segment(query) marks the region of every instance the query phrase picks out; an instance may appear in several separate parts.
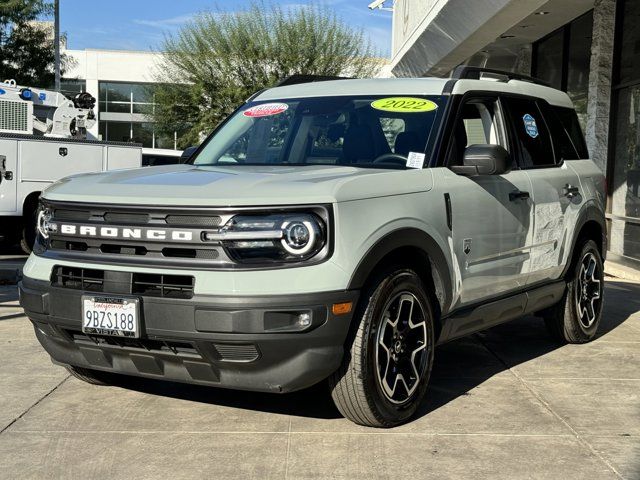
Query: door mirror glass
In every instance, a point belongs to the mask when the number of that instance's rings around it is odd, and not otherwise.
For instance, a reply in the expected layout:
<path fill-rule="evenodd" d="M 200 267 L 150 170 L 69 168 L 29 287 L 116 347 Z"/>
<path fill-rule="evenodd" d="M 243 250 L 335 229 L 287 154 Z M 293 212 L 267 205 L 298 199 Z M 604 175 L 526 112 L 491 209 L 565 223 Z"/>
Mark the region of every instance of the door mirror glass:
<path fill-rule="evenodd" d="M 483 144 L 475 144 L 467 147 L 464 152 L 463 159 L 463 165 L 458 165 L 450 167 L 453 172 L 457 174 L 467 176 L 490 175 L 499 175 L 507 173 L 510 169 L 511 163 L 511 157 L 508 151 L 503 147 L 499 145 Z"/>
<path fill-rule="evenodd" d="M 181 155 L 179 164 L 180 163 L 182 164 L 187 162 L 193 155 L 198 148 L 198 146 L 190 146 L 185 149 Z"/>

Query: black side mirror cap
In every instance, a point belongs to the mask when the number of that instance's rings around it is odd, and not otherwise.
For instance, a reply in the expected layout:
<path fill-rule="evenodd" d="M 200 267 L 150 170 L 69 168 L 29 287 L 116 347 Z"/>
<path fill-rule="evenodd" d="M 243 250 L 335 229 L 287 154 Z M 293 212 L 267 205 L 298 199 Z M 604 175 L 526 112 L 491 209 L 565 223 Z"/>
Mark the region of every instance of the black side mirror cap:
<path fill-rule="evenodd" d="M 457 174 L 467 176 L 490 175 L 501 175 L 509 172 L 512 164 L 512 160 L 508 151 L 503 147 L 499 145 L 481 144 L 475 144 L 467 147 L 464 152 L 463 162 L 463 166 L 451 166 L 450 169 Z"/>
<path fill-rule="evenodd" d="M 181 155 L 179 164 L 180 163 L 182 164 L 187 162 L 193 155 L 198 148 L 198 146 L 190 146 L 185 149 Z"/>

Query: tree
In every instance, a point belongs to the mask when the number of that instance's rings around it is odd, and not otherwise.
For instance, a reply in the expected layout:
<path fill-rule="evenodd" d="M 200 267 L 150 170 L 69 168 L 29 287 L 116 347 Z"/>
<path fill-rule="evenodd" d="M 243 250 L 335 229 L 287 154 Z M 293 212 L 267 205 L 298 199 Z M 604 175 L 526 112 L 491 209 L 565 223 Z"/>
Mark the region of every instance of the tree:
<path fill-rule="evenodd" d="M 47 87 L 54 83 L 54 45 L 52 35 L 45 26 L 35 21 L 51 16 L 53 12 L 53 5 L 45 0 L 1 0 L 0 5 L 0 81 L 7 79 L 14 79 L 21 85 Z"/>
<path fill-rule="evenodd" d="M 199 143 L 203 133 L 207 133 L 255 92 L 274 85 L 280 80 L 294 74 L 332 76 L 346 75 L 355 77 L 372 76 L 380 66 L 376 52 L 362 31 L 349 27 L 325 7 L 314 5 L 285 10 L 271 3 L 254 1 L 246 11 L 232 13 L 218 12 L 202 13 L 188 23 L 176 34 L 165 36 L 164 51 L 156 76 L 161 85 L 154 88 L 156 106 L 152 116 L 160 133 L 171 136 L 177 130 L 180 148 Z"/>

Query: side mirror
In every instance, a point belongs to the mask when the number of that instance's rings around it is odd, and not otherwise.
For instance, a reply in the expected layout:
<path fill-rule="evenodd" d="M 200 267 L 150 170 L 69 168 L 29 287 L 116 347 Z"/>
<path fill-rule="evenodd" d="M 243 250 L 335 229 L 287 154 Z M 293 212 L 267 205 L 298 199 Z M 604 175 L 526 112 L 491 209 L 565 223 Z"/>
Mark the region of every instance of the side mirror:
<path fill-rule="evenodd" d="M 509 172 L 512 162 L 509 152 L 503 147 L 499 145 L 479 144 L 475 144 L 467 147 L 464 152 L 463 165 L 450 167 L 454 173 L 465 176 L 492 175 L 499 175 Z"/>
<path fill-rule="evenodd" d="M 187 162 L 193 155 L 198 148 L 198 146 L 190 146 L 185 149 L 181 155 L 179 163 L 183 164 Z"/>

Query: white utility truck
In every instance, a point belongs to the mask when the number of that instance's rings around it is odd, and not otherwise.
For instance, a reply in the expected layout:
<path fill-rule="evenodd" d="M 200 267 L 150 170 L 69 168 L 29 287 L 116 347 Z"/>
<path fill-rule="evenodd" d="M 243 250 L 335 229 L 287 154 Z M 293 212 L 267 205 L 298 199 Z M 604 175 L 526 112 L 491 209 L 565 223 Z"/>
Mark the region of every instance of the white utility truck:
<path fill-rule="evenodd" d="M 35 88 L 18 86 L 15 81 L 0 82 L 0 243 L 10 245 L 19 241 L 24 251 L 29 252 L 35 238 L 35 216 L 41 191 L 54 182 L 70 175 L 126 168 L 140 167 L 142 162 L 142 147 L 138 144 L 92 140 L 87 138 L 87 130 L 97 122 L 94 112 L 95 98 L 86 92 L 77 94 L 72 100 L 58 92 Z"/>

